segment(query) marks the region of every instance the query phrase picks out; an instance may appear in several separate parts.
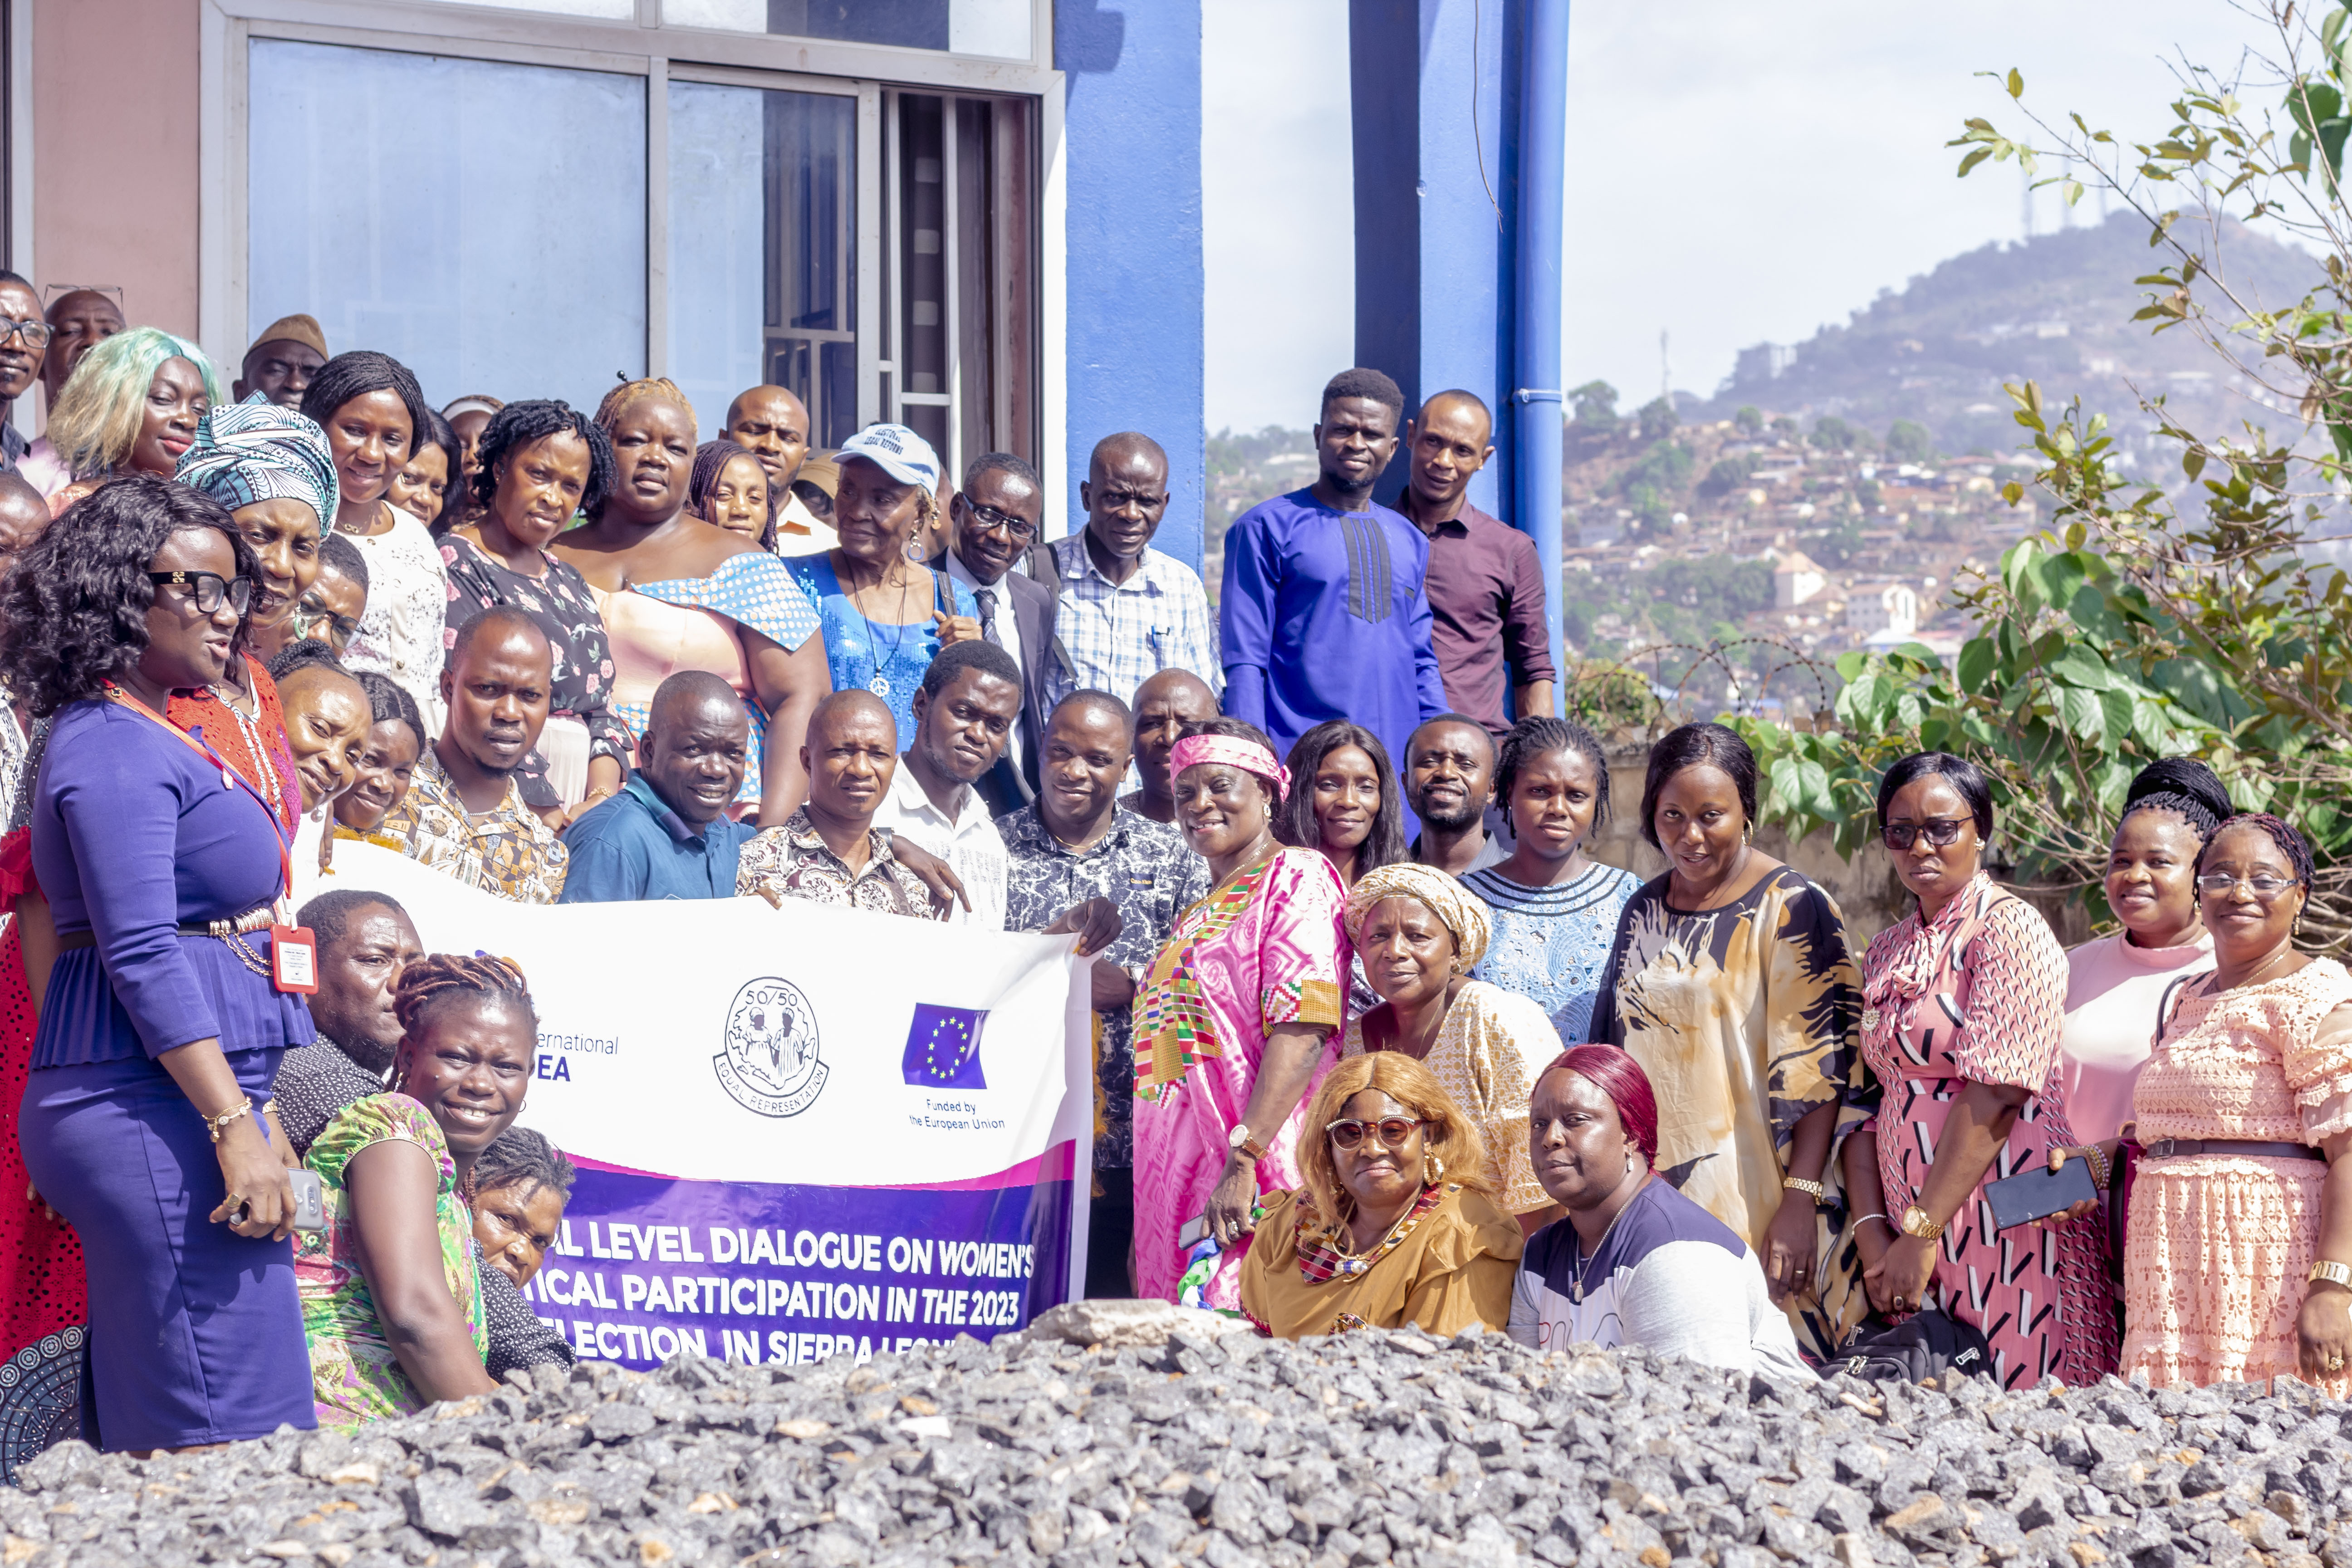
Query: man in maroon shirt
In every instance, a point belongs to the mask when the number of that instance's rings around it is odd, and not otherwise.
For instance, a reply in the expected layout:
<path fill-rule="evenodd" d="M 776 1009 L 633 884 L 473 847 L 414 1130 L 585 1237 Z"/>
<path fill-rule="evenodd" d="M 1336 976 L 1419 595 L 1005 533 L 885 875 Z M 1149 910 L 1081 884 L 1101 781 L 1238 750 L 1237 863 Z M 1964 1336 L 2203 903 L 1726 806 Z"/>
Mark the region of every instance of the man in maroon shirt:
<path fill-rule="evenodd" d="M 1554 715 L 1556 673 L 1549 644 L 1544 579 L 1533 539 L 1466 502 L 1469 480 L 1493 456 L 1491 415 L 1483 401 L 1468 391 L 1450 390 L 1432 395 L 1404 432 L 1411 477 L 1397 508 L 1431 540 L 1426 588 L 1433 613 L 1432 642 L 1450 708 L 1473 717 L 1498 739 L 1511 727 L 1503 699 L 1507 679 L 1513 689 L 1517 716 Z"/>

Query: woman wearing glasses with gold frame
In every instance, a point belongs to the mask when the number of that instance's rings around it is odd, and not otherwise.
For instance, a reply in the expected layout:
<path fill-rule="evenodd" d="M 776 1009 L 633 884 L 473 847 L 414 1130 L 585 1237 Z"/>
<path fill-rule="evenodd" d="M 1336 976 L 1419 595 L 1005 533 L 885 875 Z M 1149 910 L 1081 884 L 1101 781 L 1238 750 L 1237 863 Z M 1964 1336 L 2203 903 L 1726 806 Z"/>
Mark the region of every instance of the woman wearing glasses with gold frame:
<path fill-rule="evenodd" d="M 2214 941 L 2215 971 L 2183 987 L 2134 1087 L 2129 1139 L 2051 1151 L 2050 1167 L 2082 1157 L 2100 1186 L 2128 1172 L 2123 1365 L 2159 1386 L 2297 1376 L 2341 1400 L 2352 1386 L 2352 980 L 2342 963 L 2297 952 L 2294 942 L 2312 886 L 2313 855 L 2300 833 L 2273 816 L 2237 815 L 2219 826 L 2196 862 L 2201 916 Z"/>
<path fill-rule="evenodd" d="M 1519 1226 L 1494 1202 L 1480 1136 L 1427 1067 L 1401 1052 L 1383 1051 L 1345 1058 L 1330 1071 L 1311 1104 L 1297 1151 L 1301 1186 L 1266 1198 L 1251 1248 L 1242 1261 L 1239 1287 L 1244 1312 L 1276 1338 L 1412 1325 L 1444 1338 L 1473 1324 L 1507 1331 L 1522 1243 Z"/>

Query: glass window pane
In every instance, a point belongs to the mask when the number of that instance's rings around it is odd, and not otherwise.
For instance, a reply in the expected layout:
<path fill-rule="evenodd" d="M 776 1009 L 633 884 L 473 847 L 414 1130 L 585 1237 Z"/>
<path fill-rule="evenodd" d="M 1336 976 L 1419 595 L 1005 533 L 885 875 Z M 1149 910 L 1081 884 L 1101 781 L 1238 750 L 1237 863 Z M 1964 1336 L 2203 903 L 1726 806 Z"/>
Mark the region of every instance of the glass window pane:
<path fill-rule="evenodd" d="M 635 0 L 488 0 L 488 4 L 495 9 L 519 10 L 618 20 L 634 20 L 636 14 Z M 424 0 L 427 3 L 479 8 L 486 0 Z"/>
<path fill-rule="evenodd" d="M 675 82 L 670 85 L 670 353 L 674 376 L 694 402 L 705 439 L 717 434 L 730 399 L 748 386 L 772 381 L 792 388 L 809 407 L 814 445 L 834 448 L 857 429 L 855 247 L 856 100 L 849 97 Z"/>
<path fill-rule="evenodd" d="M 644 78 L 273 40 L 254 40 L 250 55 L 249 331 L 296 310 L 317 315 L 331 349 L 375 348 L 409 364 L 436 405 L 475 391 L 504 397 L 556 396 L 592 410 L 620 373 L 643 374 L 646 343 Z"/>
<path fill-rule="evenodd" d="M 1028 59 L 1033 45 L 1031 0 L 663 0 L 664 24 L 933 49 L 992 58 Z"/>

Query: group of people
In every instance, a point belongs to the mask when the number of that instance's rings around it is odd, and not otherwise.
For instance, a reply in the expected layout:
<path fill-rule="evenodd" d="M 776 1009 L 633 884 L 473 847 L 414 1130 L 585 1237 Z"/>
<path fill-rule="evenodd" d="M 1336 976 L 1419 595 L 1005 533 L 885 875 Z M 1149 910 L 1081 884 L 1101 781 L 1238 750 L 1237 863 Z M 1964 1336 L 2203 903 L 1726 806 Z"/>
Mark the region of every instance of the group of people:
<path fill-rule="evenodd" d="M 9 1226 L 14 1343 L 88 1317 L 95 1424 L 109 1448 L 178 1448 L 415 1408 L 572 1353 L 516 1295 L 561 1225 L 571 1166 L 523 1127 L 536 1020 L 526 978 L 504 960 L 426 952 L 392 899 L 342 887 L 290 909 L 297 875 L 365 840 L 518 903 L 763 897 L 1070 937 L 1091 963 L 1097 1124 L 1087 1289 L 1245 1313 L 1271 1334 L 1482 1322 L 1535 1343 L 1643 1343 L 1728 1366 L 1797 1375 L 1892 1321 L 1935 1312 L 1981 1335 L 2004 1384 L 2138 1368 L 2167 1383 L 2296 1373 L 2344 1392 L 2352 1217 L 2330 1163 L 2352 1137 L 2352 974 L 2293 949 L 2310 854 L 2285 824 L 2241 815 L 2196 763 L 2158 763 L 2133 787 L 2106 890 L 2124 932 L 2071 953 L 1982 868 L 1993 801 L 1965 760 L 1924 752 L 1885 774 L 1879 826 L 1917 911 L 1857 952 L 1828 893 L 1756 847 L 1758 767 L 1736 732 L 1692 723 L 1651 748 L 1639 827 L 1668 868 L 1648 883 L 1590 855 L 1612 785 L 1600 740 L 1558 712 L 1533 542 L 1465 500 L 1491 450 L 1486 405 L 1451 391 L 1410 412 L 1385 374 L 1348 370 L 1324 391 L 1315 482 L 1235 521 L 1215 613 L 1196 573 L 1150 543 L 1171 501 L 1166 453 L 1131 431 L 1093 449 L 1076 533 L 1045 541 L 1045 480 L 1018 455 L 991 452 L 951 477 L 915 431 L 877 424 L 821 456 L 790 390 L 746 389 L 711 442 L 672 383 L 625 380 L 595 409 L 469 395 L 436 409 L 395 359 L 329 346 L 308 316 L 266 329 L 225 399 L 201 351 L 82 291 L 42 309 L 24 280 L 0 275 L 0 399 L 49 385 L 44 439 L 0 438 L 0 780 L 16 830 L 0 843 L 0 1059 L 33 1204 Z M 2003 1230 L 1987 1184 L 2077 1163 L 2095 1194 Z M 295 1170 L 319 1180 L 323 1226 L 296 1231 Z M 1394 510 L 1370 497 L 1402 447 L 1409 479 Z"/>

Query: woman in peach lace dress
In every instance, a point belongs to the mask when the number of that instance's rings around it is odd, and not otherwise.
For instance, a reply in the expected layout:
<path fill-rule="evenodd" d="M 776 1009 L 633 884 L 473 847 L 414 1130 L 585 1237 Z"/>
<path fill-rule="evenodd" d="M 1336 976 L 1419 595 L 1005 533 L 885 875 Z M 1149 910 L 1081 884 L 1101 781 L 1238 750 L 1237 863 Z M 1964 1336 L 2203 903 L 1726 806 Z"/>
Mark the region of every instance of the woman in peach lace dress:
<path fill-rule="evenodd" d="M 2352 1163 L 2343 1157 L 2352 1149 L 2352 975 L 2340 962 L 2297 953 L 2292 941 L 2312 883 L 2312 853 L 2296 830 L 2271 816 L 2233 816 L 2213 834 L 2197 864 L 2202 919 L 2215 939 L 2215 973 L 2187 986 L 2133 1092 L 2137 1154 L 2127 1203 L 2124 1372 L 2144 1371 L 2155 1385 L 2257 1381 L 2292 1373 L 2341 1399 L 2352 1391 L 2346 1369 L 2352 1349 Z M 2086 1152 L 2096 1175 L 2116 1167 L 2117 1140 L 2085 1150 L 2053 1150 L 2052 1163 Z"/>

